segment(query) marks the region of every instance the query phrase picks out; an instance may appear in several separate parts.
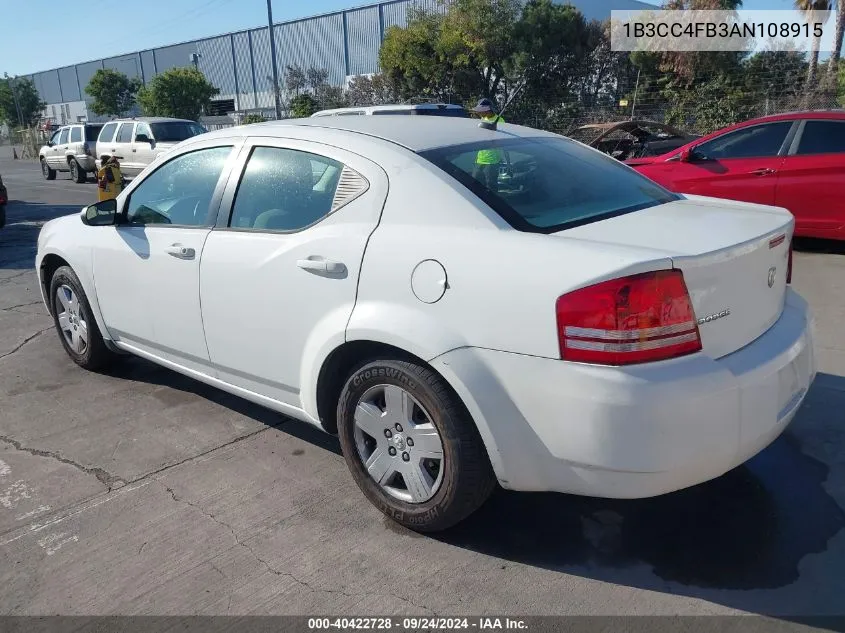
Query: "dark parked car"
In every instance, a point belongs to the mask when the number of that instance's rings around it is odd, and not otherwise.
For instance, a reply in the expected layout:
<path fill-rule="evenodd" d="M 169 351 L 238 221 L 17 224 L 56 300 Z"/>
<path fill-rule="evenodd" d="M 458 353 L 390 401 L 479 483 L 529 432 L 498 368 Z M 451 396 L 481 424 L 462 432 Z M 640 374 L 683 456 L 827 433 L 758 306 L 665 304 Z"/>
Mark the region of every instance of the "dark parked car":
<path fill-rule="evenodd" d="M 8 199 L 8 195 L 7 190 L 2 180 L 2 176 L 0 176 L 0 228 L 3 228 L 5 226 L 6 216 L 6 206 Z"/>
<path fill-rule="evenodd" d="M 689 134 L 666 124 L 647 120 L 630 120 L 612 123 L 588 124 L 575 129 L 569 136 L 574 139 L 597 149 L 619 160 L 624 160 L 662 155 L 697 139 L 698 135 Z"/>

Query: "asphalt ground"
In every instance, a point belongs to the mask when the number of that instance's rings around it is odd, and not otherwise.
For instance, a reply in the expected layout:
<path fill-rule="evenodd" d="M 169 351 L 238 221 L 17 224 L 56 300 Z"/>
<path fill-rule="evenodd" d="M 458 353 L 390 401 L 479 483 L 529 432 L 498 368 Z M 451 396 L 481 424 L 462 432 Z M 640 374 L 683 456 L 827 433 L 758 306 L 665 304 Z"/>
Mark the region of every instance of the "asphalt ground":
<path fill-rule="evenodd" d="M 334 437 L 139 359 L 132 359 L 106 374 L 88 373 L 74 365 L 63 351 L 39 295 L 33 264 L 39 227 L 46 220 L 74 212 L 97 197 L 94 183 L 74 184 L 65 173 L 52 182 L 43 180 L 35 162 L 0 159 L 0 172 L 9 190 L 8 225 L 0 231 L 0 614 L 149 614 L 522 615 L 560 614 L 673 615 L 756 613 L 782 617 L 845 613 L 845 247 L 825 242 L 798 242 L 793 286 L 809 300 L 817 316 L 819 376 L 789 431 L 749 463 L 712 482 L 655 499 L 623 501 L 497 491 L 487 505 L 457 528 L 436 537 L 421 536 L 393 525 L 364 499 L 349 475 Z"/>

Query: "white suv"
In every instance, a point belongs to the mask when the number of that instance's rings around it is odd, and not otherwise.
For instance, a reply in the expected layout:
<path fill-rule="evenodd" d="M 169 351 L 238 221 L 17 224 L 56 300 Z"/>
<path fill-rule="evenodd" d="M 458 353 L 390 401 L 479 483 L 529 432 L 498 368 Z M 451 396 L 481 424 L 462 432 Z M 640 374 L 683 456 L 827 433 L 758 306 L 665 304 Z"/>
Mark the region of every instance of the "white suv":
<path fill-rule="evenodd" d="M 75 182 L 82 183 L 86 181 L 88 172 L 94 172 L 97 168 L 95 161 L 97 154 L 96 143 L 103 124 L 81 124 L 63 126 L 57 130 L 40 150 L 39 157 L 42 173 L 47 180 L 55 179 L 57 171 L 70 172 L 72 178 Z"/>
<path fill-rule="evenodd" d="M 352 107 L 322 110 L 310 115 L 314 117 L 360 115 L 419 115 L 459 117 L 468 118 L 469 114 L 462 106 L 453 104 L 428 103 L 410 105 L 406 104 Z"/>
<path fill-rule="evenodd" d="M 103 126 L 97 142 L 98 158 L 104 154 L 118 157 L 123 175 L 130 178 L 136 176 L 161 154 L 166 152 L 180 142 L 208 131 L 195 121 L 182 119 L 155 117 L 140 117 L 133 119 L 124 119 L 112 121 Z"/>

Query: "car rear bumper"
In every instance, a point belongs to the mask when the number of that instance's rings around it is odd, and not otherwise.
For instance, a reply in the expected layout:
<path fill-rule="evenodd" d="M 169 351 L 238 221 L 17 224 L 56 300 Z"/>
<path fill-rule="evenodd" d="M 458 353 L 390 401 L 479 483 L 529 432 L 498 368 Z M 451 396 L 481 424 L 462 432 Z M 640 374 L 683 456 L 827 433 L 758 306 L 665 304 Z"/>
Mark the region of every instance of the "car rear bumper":
<path fill-rule="evenodd" d="M 477 422 L 502 486 L 517 490 L 546 490 L 615 498 L 649 497 L 681 489 L 715 478 L 748 460 L 778 437 L 796 414 L 815 376 L 811 314 L 805 300 L 789 289 L 783 315 L 765 334 L 738 351 L 717 360 L 698 354 L 649 365 L 622 367 L 593 366 L 477 348 L 457 349 L 433 360 L 433 365 L 453 384 Z"/>

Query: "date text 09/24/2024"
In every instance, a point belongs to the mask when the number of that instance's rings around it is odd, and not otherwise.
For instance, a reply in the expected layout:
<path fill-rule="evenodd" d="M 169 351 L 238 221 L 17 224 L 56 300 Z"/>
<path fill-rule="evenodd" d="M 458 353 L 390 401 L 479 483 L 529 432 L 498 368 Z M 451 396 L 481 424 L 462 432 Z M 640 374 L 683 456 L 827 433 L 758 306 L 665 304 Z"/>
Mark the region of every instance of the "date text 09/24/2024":
<path fill-rule="evenodd" d="M 517 618 L 483 617 L 472 618 L 462 617 L 449 618 L 439 617 L 405 617 L 401 618 L 383 617 L 369 617 L 333 618 L 326 617 L 322 618 L 308 618 L 308 630 L 390 630 L 395 629 L 411 631 L 424 630 L 524 630 L 528 628 L 525 621 Z"/>

